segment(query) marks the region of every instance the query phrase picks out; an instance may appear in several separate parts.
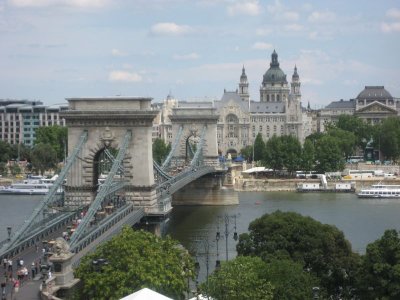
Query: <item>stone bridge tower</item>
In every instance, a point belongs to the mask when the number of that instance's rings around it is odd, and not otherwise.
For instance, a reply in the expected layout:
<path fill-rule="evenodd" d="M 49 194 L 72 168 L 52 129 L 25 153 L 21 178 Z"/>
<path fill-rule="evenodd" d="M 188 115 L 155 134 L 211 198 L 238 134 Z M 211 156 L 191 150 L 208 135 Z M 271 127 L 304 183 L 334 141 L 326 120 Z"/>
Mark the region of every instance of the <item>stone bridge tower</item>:
<path fill-rule="evenodd" d="M 169 115 L 172 125 L 172 130 L 173 136 L 172 141 L 175 143 L 178 137 L 177 146 L 175 147 L 171 164 L 179 166 L 187 162 L 186 153 L 186 146 L 188 139 L 193 138 L 200 139 L 204 128 L 205 128 L 204 142 L 202 152 L 204 164 L 211 166 L 217 166 L 218 164 L 217 124 L 219 117 L 214 107 L 180 107 L 172 109 L 172 115 Z M 179 132 L 181 133 L 179 137 Z"/>
<path fill-rule="evenodd" d="M 101 162 L 100 158 L 105 149 L 119 149 L 127 130 L 132 131 L 132 137 L 127 149 L 123 164 L 125 171 L 123 177 L 129 182 L 125 189 L 125 196 L 127 200 L 136 201 L 136 204 L 143 206 L 149 210 L 156 205 L 156 196 L 153 169 L 152 146 L 152 128 L 153 120 L 158 112 L 150 107 L 152 98 L 130 97 L 108 97 L 104 98 L 68 98 L 69 109 L 61 114 L 65 118 L 68 129 L 68 152 L 71 153 L 76 146 L 83 131 L 88 131 L 87 140 L 77 161 L 69 172 L 65 186 L 65 203 L 71 205 L 90 204 L 96 195 L 100 173 L 98 166 Z"/>

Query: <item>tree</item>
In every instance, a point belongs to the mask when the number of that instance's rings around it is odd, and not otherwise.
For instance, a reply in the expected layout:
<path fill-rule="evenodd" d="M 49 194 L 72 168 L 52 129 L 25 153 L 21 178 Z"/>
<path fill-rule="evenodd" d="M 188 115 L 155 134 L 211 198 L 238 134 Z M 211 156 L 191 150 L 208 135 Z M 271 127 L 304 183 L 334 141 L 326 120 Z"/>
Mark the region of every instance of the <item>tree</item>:
<path fill-rule="evenodd" d="M 52 169 L 56 167 L 58 161 L 56 152 L 53 147 L 49 144 L 45 144 L 42 143 L 35 145 L 32 151 L 32 167 L 37 170 L 43 175 L 46 170 Z"/>
<path fill-rule="evenodd" d="M 304 143 L 302 148 L 301 163 L 301 169 L 305 171 L 310 171 L 314 170 L 315 160 L 315 150 L 313 142 L 309 139 L 306 139 Z"/>
<path fill-rule="evenodd" d="M 286 169 L 291 175 L 294 171 L 299 170 L 301 163 L 301 145 L 299 141 L 296 137 L 289 135 L 285 136 L 281 136 L 280 138 L 282 145 L 283 153 L 283 164 Z"/>
<path fill-rule="evenodd" d="M 264 161 L 266 165 L 274 170 L 274 172 L 277 170 L 282 170 L 284 165 L 283 148 L 281 140 L 281 139 L 274 135 L 267 142 L 265 146 L 264 159 Z"/>
<path fill-rule="evenodd" d="M 398 232 L 395 230 L 386 230 L 381 238 L 372 243 L 367 246 L 366 252 L 363 258 L 361 271 L 359 276 L 360 280 L 360 284 L 358 293 L 362 299 L 386 299 L 391 300 L 400 299 L 400 238 Z"/>
<path fill-rule="evenodd" d="M 36 134 L 35 145 L 43 143 L 44 144 L 49 144 L 55 150 L 57 157 L 58 162 L 63 160 L 65 156 L 65 149 L 67 149 L 68 132 L 66 127 L 64 127 L 57 125 L 52 126 L 40 127 L 36 129 Z"/>
<path fill-rule="evenodd" d="M 356 145 L 362 149 L 365 149 L 366 144 L 371 137 L 371 132 L 372 126 L 364 122 L 363 120 L 356 116 L 350 115 L 340 115 L 337 122 L 336 121 L 335 127 L 353 133 L 355 137 L 355 141 Z"/>
<path fill-rule="evenodd" d="M 254 142 L 254 161 L 259 161 L 263 159 L 263 155 L 265 147 L 265 144 L 262 137 L 261 133 L 258 133 Z"/>
<path fill-rule="evenodd" d="M 214 299 L 223 300 L 232 300 L 253 299 L 266 300 L 273 299 L 273 287 L 264 277 L 264 273 L 267 265 L 258 257 L 246 257 L 240 256 L 227 262 L 223 262 L 220 269 L 215 271 L 208 279 L 208 283 L 206 282 L 201 285 L 201 289 L 204 294 L 208 295 Z"/>
<path fill-rule="evenodd" d="M 10 144 L 2 140 L 0 140 L 0 162 L 6 162 L 12 158 L 12 154 L 13 154 L 12 148 Z"/>
<path fill-rule="evenodd" d="M 85 256 L 75 272 L 76 277 L 80 278 L 83 284 L 79 299 L 119 299 L 144 287 L 152 289 L 174 299 L 183 299 L 188 287 L 187 284 L 188 278 L 192 278 L 194 273 L 194 264 L 189 254 L 179 246 L 177 242 L 168 237 L 163 239 L 144 231 L 135 231 L 128 227 L 123 227 L 122 232 L 97 248 L 94 252 Z M 93 268 L 92 261 L 101 258 L 106 259 L 108 264 L 103 266 L 99 273 Z"/>
<path fill-rule="evenodd" d="M 339 139 L 328 135 L 324 135 L 319 139 L 317 140 L 315 148 L 316 170 L 322 173 L 326 172 L 330 172 L 339 171 L 343 170 L 345 166 L 345 163 L 342 152 L 339 146 Z"/>
<path fill-rule="evenodd" d="M 319 282 L 317 278 L 308 272 L 304 270 L 302 265 L 291 260 L 283 259 L 272 259 L 271 261 L 267 262 L 263 277 L 272 284 L 274 288 L 273 295 L 273 300 L 295 300 L 312 299 L 312 290 L 314 286 L 319 286 Z M 324 292 L 320 291 L 320 297 Z"/>
<path fill-rule="evenodd" d="M 356 145 L 356 138 L 355 136 L 352 132 L 340 129 L 341 128 L 333 128 L 328 131 L 328 135 L 333 137 L 337 139 L 338 143 L 338 145 L 341 151 L 343 156 L 347 159 L 349 157 L 354 154 L 355 149 Z"/>
<path fill-rule="evenodd" d="M 386 118 L 379 127 L 379 133 L 377 138 L 375 138 L 375 143 L 379 142 L 379 148 L 382 152 L 385 158 L 390 160 L 397 161 L 400 157 L 400 118 L 396 117 Z"/>
<path fill-rule="evenodd" d="M 249 145 L 247 146 L 246 146 L 240 150 L 240 154 L 249 162 L 253 160 L 253 146 Z"/>
<path fill-rule="evenodd" d="M 163 139 L 157 138 L 153 143 L 153 159 L 159 164 L 161 164 L 164 159 L 166 158 L 169 153 L 171 149 L 170 143 L 169 145 L 166 145 Z"/>
<path fill-rule="evenodd" d="M 348 293 L 353 288 L 355 275 L 357 270 L 358 256 L 352 252 L 351 245 L 344 237 L 343 233 L 334 226 L 323 224 L 309 217 L 305 217 L 293 212 L 285 212 L 277 211 L 271 214 L 266 214 L 250 223 L 249 228 L 249 233 L 240 235 L 237 250 L 239 255 L 249 255 L 261 257 L 264 261 L 268 261 L 272 259 L 290 259 L 301 264 L 305 270 L 308 270 L 319 279 L 323 288 L 327 291 L 329 295 L 338 295 L 337 288 L 341 287 L 343 293 Z"/>

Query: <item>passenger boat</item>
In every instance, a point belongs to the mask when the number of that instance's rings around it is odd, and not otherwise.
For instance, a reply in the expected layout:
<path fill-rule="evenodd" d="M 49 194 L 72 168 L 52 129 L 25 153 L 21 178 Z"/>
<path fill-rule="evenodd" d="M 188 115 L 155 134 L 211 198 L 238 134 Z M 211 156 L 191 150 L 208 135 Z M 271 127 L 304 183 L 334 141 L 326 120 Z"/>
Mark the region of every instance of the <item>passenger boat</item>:
<path fill-rule="evenodd" d="M 358 194 L 357 194 L 359 198 L 400 198 L 400 185 L 386 185 L 382 184 L 378 183 L 380 184 L 371 185 L 371 187 L 363 189 L 362 188 Z"/>
<path fill-rule="evenodd" d="M 58 175 L 57 175 L 50 179 L 38 178 L 24 180 L 23 182 L 14 183 L 9 186 L 0 187 L 0 194 L 5 194 L 28 195 L 44 195 L 48 193 Z M 61 189 L 57 191 L 57 194 L 63 193 Z"/>
<path fill-rule="evenodd" d="M 28 195 L 44 195 L 48 193 L 50 188 L 53 184 L 40 183 L 36 182 L 38 183 L 20 182 L 22 183 L 16 183 L 9 185 L 11 186 L 6 186 L 0 189 L 0 194 L 9 194 Z"/>

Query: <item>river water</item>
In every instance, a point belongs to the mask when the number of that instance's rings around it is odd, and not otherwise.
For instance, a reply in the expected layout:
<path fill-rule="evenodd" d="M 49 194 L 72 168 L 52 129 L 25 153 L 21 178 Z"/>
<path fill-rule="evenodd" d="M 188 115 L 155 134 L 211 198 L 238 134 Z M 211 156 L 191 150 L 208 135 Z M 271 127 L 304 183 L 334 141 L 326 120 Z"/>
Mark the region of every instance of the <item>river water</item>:
<path fill-rule="evenodd" d="M 214 267 L 217 253 L 220 260 L 226 260 L 226 241 L 228 241 L 228 259 L 236 257 L 235 242 L 233 238 L 236 215 L 236 230 L 239 234 L 247 231 L 250 222 L 266 213 L 271 213 L 277 210 L 286 211 L 293 211 L 313 218 L 323 223 L 334 225 L 344 232 L 345 236 L 351 243 L 354 251 L 364 253 L 367 245 L 380 237 L 386 229 L 395 229 L 400 230 L 400 200 L 359 199 L 355 194 L 276 192 L 239 192 L 239 205 L 225 206 L 179 206 L 174 208 L 168 222 L 162 232 L 169 234 L 187 248 L 198 254 L 199 261 L 206 267 L 208 258 L 210 272 Z M 0 195 L 0 241 L 7 237 L 7 226 L 11 226 L 14 230 L 26 220 L 40 200 L 41 196 L 18 196 Z M 220 239 L 218 243 L 218 254 L 215 239 L 219 221 Z M 229 216 L 229 222 L 225 228 L 225 216 Z M 226 239 L 226 227 L 228 231 L 228 238 Z"/>

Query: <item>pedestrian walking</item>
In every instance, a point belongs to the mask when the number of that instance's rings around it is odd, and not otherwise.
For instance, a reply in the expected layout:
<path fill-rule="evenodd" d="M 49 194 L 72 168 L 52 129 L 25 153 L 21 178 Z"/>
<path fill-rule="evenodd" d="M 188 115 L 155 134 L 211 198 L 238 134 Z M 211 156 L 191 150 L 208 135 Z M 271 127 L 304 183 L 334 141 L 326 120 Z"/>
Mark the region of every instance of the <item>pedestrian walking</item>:
<path fill-rule="evenodd" d="M 32 262 L 31 267 L 32 281 L 35 277 L 36 275 L 35 267 L 36 269 L 35 262 Z"/>
<path fill-rule="evenodd" d="M 13 270 L 13 263 L 11 259 L 9 259 L 8 262 L 8 270 L 12 272 Z"/>
<path fill-rule="evenodd" d="M 7 258 L 3 258 L 3 266 L 5 271 L 7 268 L 8 263 L 8 259 Z"/>

